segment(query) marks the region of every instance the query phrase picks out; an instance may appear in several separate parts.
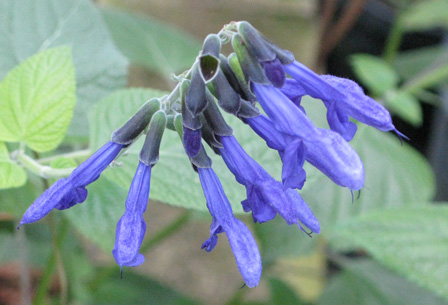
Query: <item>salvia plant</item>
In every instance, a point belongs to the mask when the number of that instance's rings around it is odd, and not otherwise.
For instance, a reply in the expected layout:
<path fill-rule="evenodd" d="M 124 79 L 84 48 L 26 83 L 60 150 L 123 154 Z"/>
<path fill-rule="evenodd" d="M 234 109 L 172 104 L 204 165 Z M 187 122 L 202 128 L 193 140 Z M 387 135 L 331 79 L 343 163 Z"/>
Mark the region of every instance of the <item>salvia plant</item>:
<path fill-rule="evenodd" d="M 128 193 L 125 212 L 117 223 L 115 244 L 112 253 L 120 268 L 141 265 L 146 258 L 139 252 L 146 230 L 144 216 L 150 191 L 151 171 L 159 160 L 159 148 L 165 130 L 169 129 L 178 133 L 192 167 L 198 174 L 211 216 L 210 236 L 201 247 L 210 252 L 216 246 L 219 233 L 225 233 L 228 239 L 244 282 L 249 287 L 258 286 L 262 270 L 260 253 L 254 238 L 245 224 L 234 216 L 231 207 L 204 147 L 206 143 L 215 154 L 220 155 L 238 182 L 246 187 L 247 197 L 241 204 L 245 212 L 251 212 L 254 222 L 262 223 L 273 219 L 278 214 L 290 225 L 296 225 L 308 235 L 321 232 L 319 222 L 298 191 L 304 187 L 306 181 L 305 160 L 317 168 L 337 185 L 348 188 L 350 192 L 362 190 L 364 183 L 364 166 L 358 155 L 349 143 L 357 131 L 357 126 L 350 118 L 383 131 L 393 131 L 402 137 L 393 124 L 389 112 L 380 104 L 366 95 L 360 86 L 351 80 L 328 75 L 319 75 L 294 59 L 294 55 L 272 43 L 246 21 L 229 23 L 217 34 L 208 35 L 198 56 L 190 69 L 176 78 L 177 86 L 169 95 L 147 101 L 128 122 L 114 132 L 109 141 L 65 178 L 58 180 L 39 197 L 26 211 L 19 226 L 40 220 L 54 209 L 64 210 L 85 201 L 88 193 L 85 187 L 98 179 L 103 171 L 143 133 L 146 138 L 140 152 L 136 172 Z M 248 155 L 233 135 L 232 127 L 227 124 L 221 111 L 232 114 L 251 127 L 256 135 L 262 138 L 270 148 L 278 151 L 283 164 L 281 181 L 277 181 L 259 164 Z M 322 100 L 327 110 L 328 129 L 318 128 L 307 115 L 300 98 L 307 95 Z M 226 56 L 221 53 L 221 45 L 230 43 L 235 53 Z"/>

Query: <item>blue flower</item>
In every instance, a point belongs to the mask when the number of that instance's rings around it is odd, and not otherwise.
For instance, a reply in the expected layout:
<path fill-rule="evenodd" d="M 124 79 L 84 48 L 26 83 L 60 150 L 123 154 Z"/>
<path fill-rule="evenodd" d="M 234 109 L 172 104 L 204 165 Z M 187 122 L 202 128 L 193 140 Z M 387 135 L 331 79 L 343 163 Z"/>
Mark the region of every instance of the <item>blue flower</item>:
<path fill-rule="evenodd" d="M 242 202 L 244 210 L 247 212 L 252 211 L 254 221 L 262 223 L 273 219 L 277 213 L 281 215 L 289 225 L 296 224 L 303 230 L 299 222 L 300 221 L 314 232 L 319 234 L 320 230 L 319 223 L 307 205 L 296 190 L 283 187 L 281 183 L 272 178 L 261 166 L 248 155 L 233 136 L 222 136 L 220 138 L 224 148 L 220 149 L 220 153 L 228 167 L 235 176 L 238 182 L 246 186 L 247 194 L 247 199 Z"/>
<path fill-rule="evenodd" d="M 261 275 L 262 267 L 260 254 L 256 243 L 251 233 L 244 223 L 234 217 L 231 206 L 223 190 L 219 179 L 211 168 L 198 168 L 198 172 L 203 190 L 206 198 L 208 208 L 213 218 L 212 224 L 210 228 L 210 238 L 203 243 L 202 247 L 209 251 L 213 250 L 217 242 L 217 234 L 225 232 L 227 236 L 233 252 L 239 269 L 244 281 L 248 287 L 254 287 L 258 285 Z"/>
<path fill-rule="evenodd" d="M 263 108 L 271 120 L 260 120 L 259 117 L 245 119 L 251 126 L 259 123 L 265 125 L 254 128 L 255 132 L 272 129 L 269 134 L 258 134 L 267 141 L 272 142 L 274 138 L 283 138 L 284 147 L 278 149 L 283 157 L 284 168 L 302 163 L 289 159 L 285 159 L 285 156 L 289 156 L 288 148 L 294 140 L 301 140 L 306 150 L 297 144 L 293 146 L 302 151 L 291 155 L 299 155 L 304 153 L 307 161 L 329 177 L 332 181 L 341 186 L 347 187 L 352 190 L 358 190 L 362 188 L 364 184 L 364 167 L 359 157 L 354 149 L 346 142 L 342 136 L 335 132 L 325 129 L 317 128 L 307 116 L 288 98 L 278 89 L 272 86 L 259 85 L 254 83 L 252 87 L 257 98 Z M 296 170 L 302 170 L 298 167 Z"/>
<path fill-rule="evenodd" d="M 126 209 L 124 214 L 117 223 L 115 245 L 112 253 L 118 265 L 122 267 L 124 266 L 131 267 L 139 265 L 144 262 L 145 258 L 139 252 L 146 230 L 146 225 L 142 215 L 146 210 L 150 189 L 150 180 L 152 167 L 140 162 L 137 168 L 136 173 L 131 184 L 126 202 Z"/>
<path fill-rule="evenodd" d="M 390 114 L 382 105 L 366 95 L 361 87 L 355 82 L 348 79 L 327 75 L 318 75 L 308 68 L 296 61 L 292 63 L 284 66 L 286 73 L 296 80 L 296 84 L 289 83 L 289 88 L 296 87 L 295 92 L 302 91 L 303 95 L 309 95 L 315 98 L 321 99 L 325 104 L 328 110 L 327 118 L 331 129 L 341 134 L 347 139 L 351 139 L 356 131 L 353 123 L 348 121 L 349 116 L 363 123 L 374 127 L 382 131 L 393 131 L 401 137 L 406 137 L 397 130 L 393 124 Z"/>
<path fill-rule="evenodd" d="M 103 170 L 111 163 L 122 149 L 124 145 L 110 141 L 102 147 L 73 171 L 69 177 L 57 181 L 38 198 L 26 211 L 19 225 L 19 227 L 23 224 L 35 222 L 47 215 L 53 209 L 58 209 L 60 210 L 67 209 L 78 203 L 84 202 L 87 197 L 87 193 L 86 186 L 98 179 Z"/>

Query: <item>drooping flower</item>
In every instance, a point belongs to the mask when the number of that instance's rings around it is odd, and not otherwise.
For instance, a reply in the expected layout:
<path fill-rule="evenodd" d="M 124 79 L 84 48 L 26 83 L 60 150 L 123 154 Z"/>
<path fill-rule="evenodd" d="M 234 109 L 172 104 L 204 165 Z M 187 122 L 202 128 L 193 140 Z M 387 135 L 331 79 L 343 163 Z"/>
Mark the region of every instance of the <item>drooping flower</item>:
<path fill-rule="evenodd" d="M 332 181 L 339 185 L 350 188 L 352 190 L 358 190 L 362 188 L 364 183 L 364 167 L 359 157 L 355 151 L 338 133 L 325 129 L 317 128 L 307 116 L 289 99 L 279 90 L 272 86 L 268 86 L 253 84 L 254 92 L 263 108 L 266 112 L 271 120 L 263 120 L 262 124 L 268 124 L 272 122 L 271 126 L 259 127 L 258 130 L 265 130 L 273 127 L 278 133 L 282 134 L 286 146 L 282 150 L 284 151 L 290 142 L 298 138 L 302 141 L 306 148 L 305 159 L 314 166 L 329 177 Z M 256 125 L 258 117 L 245 120 Z M 272 141 L 274 131 L 272 129 L 269 141 Z M 269 136 L 267 135 L 258 134 L 265 139 Z"/>
<path fill-rule="evenodd" d="M 103 170 L 111 163 L 122 149 L 124 145 L 110 141 L 102 147 L 73 171 L 69 177 L 58 180 L 39 197 L 26 211 L 19 225 L 35 222 L 47 215 L 53 209 L 57 209 L 61 210 L 70 208 L 76 204 L 84 202 L 87 197 L 87 193 L 86 186 L 98 179 Z"/>
<path fill-rule="evenodd" d="M 253 287 L 257 286 L 260 280 L 262 269 L 260 254 L 256 243 L 251 233 L 244 223 L 234 217 L 231 206 L 225 194 L 219 179 L 211 168 L 198 168 L 198 172 L 203 190 L 206 198 L 208 208 L 213 218 L 212 224 L 210 228 L 210 237 L 203 243 L 202 248 L 204 248 L 209 252 L 216 246 L 218 237 L 217 234 L 224 233 L 228 236 L 229 243 L 236 259 L 237 265 L 245 283 L 249 287 Z"/>
<path fill-rule="evenodd" d="M 293 63 L 284 65 L 285 70 L 296 82 L 295 86 L 303 91 L 304 95 L 308 95 L 323 100 L 330 114 L 327 116 L 331 128 L 337 132 L 341 132 L 345 137 L 350 138 L 350 134 L 353 133 L 353 125 L 348 123 L 347 115 L 363 123 L 374 127 L 382 131 L 393 131 L 402 137 L 406 137 L 398 131 L 393 124 L 390 113 L 382 105 L 366 95 L 361 87 L 354 81 L 344 78 L 337 77 L 329 75 L 319 75 L 295 60 Z"/>
<path fill-rule="evenodd" d="M 166 115 L 163 110 L 159 110 L 152 116 L 146 136 L 145 141 L 139 155 L 139 164 L 129 190 L 125 206 L 125 212 L 117 223 L 115 244 L 112 253 L 117 263 L 121 268 L 125 267 L 133 267 L 142 264 L 146 258 L 139 252 L 146 230 L 146 224 L 143 218 L 143 214 L 146 210 L 148 200 L 150 191 L 150 181 L 152 168 L 157 162 L 159 158 L 159 150 L 161 141 L 166 125 Z"/>
<path fill-rule="evenodd" d="M 307 205 L 296 190 L 288 188 L 284 188 L 281 183 L 272 178 L 261 166 L 248 155 L 233 136 L 220 137 L 224 148 L 220 149 L 220 153 L 228 167 L 235 176 L 236 180 L 240 183 L 246 186 L 247 194 L 247 199 L 242 202 L 244 210 L 247 212 L 252 211 L 254 221 L 262 223 L 273 219 L 277 213 L 281 215 L 289 225 L 296 224 L 301 228 L 299 221 L 303 223 L 315 233 L 320 233 L 320 228 L 319 223 Z"/>
<path fill-rule="evenodd" d="M 146 225 L 142 215 L 146 210 L 150 189 L 151 166 L 145 164 L 140 162 L 137 169 L 129 190 L 128 196 L 126 202 L 126 210 L 124 214 L 120 219 L 117 224 L 115 245 L 112 253 L 118 265 L 122 267 L 124 266 L 131 267 L 139 265 L 144 262 L 145 258 L 139 252 L 146 230 Z"/>

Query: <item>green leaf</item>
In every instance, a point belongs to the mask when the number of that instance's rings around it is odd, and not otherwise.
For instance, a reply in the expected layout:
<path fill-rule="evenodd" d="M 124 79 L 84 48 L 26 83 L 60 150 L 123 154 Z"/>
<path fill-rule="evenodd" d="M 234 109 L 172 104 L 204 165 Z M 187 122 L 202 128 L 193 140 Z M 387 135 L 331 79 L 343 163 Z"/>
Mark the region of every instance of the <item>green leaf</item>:
<path fill-rule="evenodd" d="M 428 1 L 415 2 L 410 6 L 402 13 L 400 17 L 400 21 L 404 29 L 408 31 L 420 31 L 436 27 L 443 27 L 448 28 L 448 0 L 426 0 Z"/>
<path fill-rule="evenodd" d="M 152 171 L 150 199 L 182 207 L 207 211 L 204 197 L 198 176 L 193 170 L 177 133 L 167 130 L 164 134 L 161 145 L 159 161 Z M 101 101 L 91 114 L 92 131 L 91 136 L 91 144 L 93 148 L 99 147 L 109 139 L 112 132 L 132 116 L 147 99 L 155 96 L 162 96 L 163 92 L 148 90 L 138 90 L 132 89 L 120 91 Z M 255 160 L 261 161 L 267 170 L 273 172 L 278 180 L 281 164 L 277 153 L 268 149 L 264 141 L 257 137 L 251 129 L 236 119 L 228 115 L 226 119 L 234 128 L 235 135 L 242 145 Z M 221 158 L 209 152 L 209 156 L 213 159 L 213 167 L 220 179 L 227 196 L 235 212 L 242 212 L 241 201 L 245 199 L 246 195 L 244 187 L 238 184 L 234 177 L 225 165 Z M 128 154 L 118 160 L 124 165 L 117 170 L 107 172 L 104 176 L 128 190 L 138 164 L 138 155 L 144 139 L 140 139 L 128 150 Z"/>
<path fill-rule="evenodd" d="M 123 188 L 107 179 L 104 179 L 104 173 L 97 181 L 87 187 L 88 193 L 88 197 L 86 201 L 71 208 L 63 212 L 63 215 L 68 218 L 73 226 L 86 237 L 106 251 L 107 253 L 111 253 L 114 245 L 116 224 L 125 210 L 125 203 L 127 196 L 128 190 Z M 105 172 L 118 170 L 118 168 L 110 168 Z"/>
<path fill-rule="evenodd" d="M 26 173 L 22 167 L 16 164 L 9 158 L 9 154 L 6 145 L 2 142 L 0 142 L 0 189 L 3 189 L 19 187 L 26 183 L 27 176 Z"/>
<path fill-rule="evenodd" d="M 126 84 L 127 66 L 127 60 L 122 56 L 114 45 L 106 26 L 99 11 L 91 1 L 87 0 L 66 1 L 40 0 L 0 0 L 0 53 L 2 57 L 0 64 L 0 80 L 4 77 L 9 71 L 32 55 L 53 47 L 63 45 L 71 45 L 76 75 L 77 92 L 77 101 L 74 118 L 68 131 L 68 135 L 72 137 L 85 137 L 88 133 L 87 113 L 91 105 L 104 96 Z"/>
<path fill-rule="evenodd" d="M 393 91 L 386 93 L 385 98 L 386 102 L 386 106 L 392 113 L 397 115 L 415 127 L 419 127 L 423 122 L 423 114 L 422 107 L 420 103 L 417 98 L 408 92 L 402 91 Z"/>
<path fill-rule="evenodd" d="M 196 305 L 201 303 L 196 300 L 192 300 L 170 288 L 162 285 L 156 281 L 134 273 L 129 269 L 125 269 L 123 275 L 123 279 L 120 279 L 119 272 L 119 268 L 117 265 L 116 274 L 103 283 L 94 291 L 92 291 L 92 300 L 90 304 L 101 305 L 105 304 L 109 305 L 140 304 L 158 304 L 163 305 L 167 304 L 186 305 Z"/>
<path fill-rule="evenodd" d="M 43 152 L 53 150 L 58 146 L 63 139 L 72 118 L 75 105 L 75 84 L 74 69 L 71 56 L 71 50 L 67 47 L 58 47 L 41 52 L 31 57 L 12 70 L 0 83 L 0 129 L 0 140 L 12 142 L 24 142 L 32 149 L 38 152 Z"/>
<path fill-rule="evenodd" d="M 380 95 L 391 89 L 395 88 L 397 86 L 399 79 L 398 74 L 394 71 L 393 67 L 388 64 L 383 60 L 375 56 L 366 54 L 358 54 L 351 56 L 350 61 L 355 73 L 359 78 L 363 84 L 364 84 L 376 95 Z"/>
<path fill-rule="evenodd" d="M 168 77 L 172 73 L 181 72 L 191 67 L 198 53 L 201 49 L 201 45 L 199 41 L 187 33 L 182 30 L 161 22 L 152 17 L 122 11 L 107 9 L 102 9 L 104 20 L 105 20 L 117 45 L 123 53 L 126 56 L 133 62 L 141 65 L 150 70 L 154 70 Z"/>
<path fill-rule="evenodd" d="M 347 240 L 369 252 L 373 257 L 421 286 L 433 290 L 448 301 L 448 207 L 445 203 L 437 205 L 428 205 L 421 207 L 395 209 L 370 213 L 342 224 L 335 229 L 332 242 L 336 243 L 340 240 Z"/>
<path fill-rule="evenodd" d="M 447 303 L 430 292 L 410 282 L 371 260 L 363 260 L 355 263 L 344 264 L 344 268 L 342 272 L 331 279 L 318 302 L 317 305 L 394 305 L 446 305 Z"/>

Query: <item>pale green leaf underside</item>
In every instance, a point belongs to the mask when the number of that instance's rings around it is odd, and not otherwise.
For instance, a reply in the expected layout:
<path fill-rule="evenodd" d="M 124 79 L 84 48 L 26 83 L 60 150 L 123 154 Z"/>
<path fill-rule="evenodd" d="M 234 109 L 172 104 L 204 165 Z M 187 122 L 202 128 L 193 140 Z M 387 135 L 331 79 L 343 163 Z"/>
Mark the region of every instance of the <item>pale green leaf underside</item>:
<path fill-rule="evenodd" d="M 65 1 L 43 0 L 0 0 L 0 52 L 2 59 L 0 63 L 0 80 L 4 77 L 9 71 L 29 57 L 44 50 L 63 45 L 70 45 L 72 50 L 76 76 L 77 92 L 77 103 L 75 109 L 75 114 L 68 131 L 68 135 L 72 137 L 86 137 L 88 133 L 87 113 L 91 105 L 106 95 L 126 84 L 127 66 L 127 61 L 116 48 L 98 9 L 91 0 L 73 0 Z"/>
<path fill-rule="evenodd" d="M 41 52 L 31 57 L 11 71 L 0 84 L 0 133 L 0 140 L 12 142 L 24 142 L 32 149 L 39 152 L 49 151 L 55 149 L 63 139 L 72 117 L 75 104 L 75 84 L 74 69 L 70 49 L 66 47 L 58 47 Z"/>
<path fill-rule="evenodd" d="M 172 73 L 177 73 L 187 69 L 192 65 L 202 45 L 193 37 L 187 33 L 158 21 L 151 17 L 120 11 L 108 9 L 102 9 L 104 20 L 105 20 L 117 45 L 123 53 L 133 62 L 160 73 L 167 77 Z"/>
<path fill-rule="evenodd" d="M 125 210 L 125 203 L 127 195 L 127 190 L 103 177 L 103 174 L 100 179 L 87 187 L 88 192 L 88 198 L 84 203 L 76 205 L 70 209 L 63 211 L 63 215 L 69 219 L 72 223 L 80 232 L 109 253 L 111 253 L 114 244 L 116 224 Z"/>
<path fill-rule="evenodd" d="M 441 204 L 439 205 L 429 205 L 417 208 L 407 208 L 395 209 L 372 213 L 340 225 L 334 231 L 333 243 L 337 243 L 340 240 L 348 240 L 352 243 L 367 250 L 373 257 L 424 287 L 434 291 L 448 300 L 448 206 Z"/>

